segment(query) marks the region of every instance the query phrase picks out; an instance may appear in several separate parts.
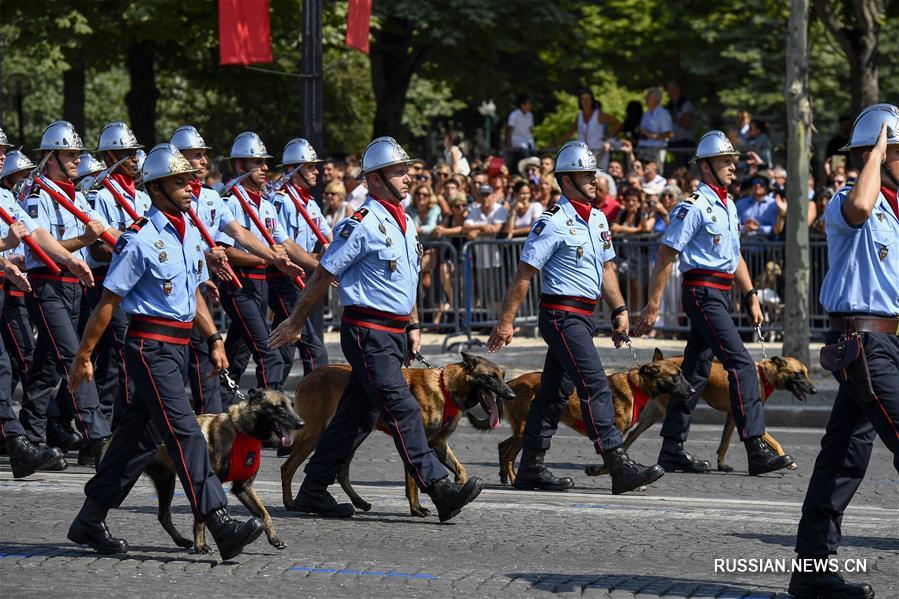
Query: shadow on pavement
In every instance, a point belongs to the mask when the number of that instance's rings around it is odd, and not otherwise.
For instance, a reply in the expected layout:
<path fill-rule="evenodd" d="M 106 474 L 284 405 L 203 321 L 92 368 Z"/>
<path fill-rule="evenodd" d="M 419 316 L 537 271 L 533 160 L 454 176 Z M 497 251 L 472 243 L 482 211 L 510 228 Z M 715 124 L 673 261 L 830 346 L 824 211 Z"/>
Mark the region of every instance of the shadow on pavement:
<path fill-rule="evenodd" d="M 840 543 L 841 547 L 860 547 L 891 551 L 899 551 L 899 538 L 876 537 L 864 536 L 845 536 Z M 794 548 L 796 541 L 795 535 L 784 535 L 753 533 L 730 533 L 729 536 L 745 539 L 758 540 L 768 544 L 779 545 Z"/>
<path fill-rule="evenodd" d="M 787 598 L 782 588 L 759 585 L 751 588 L 724 582 L 671 577 L 621 574 L 507 573 L 506 575 L 514 581 L 527 581 L 531 588 L 554 593 L 569 593 L 584 594 L 591 589 L 637 594 L 652 597 L 720 597 L 749 599 L 778 597 Z"/>

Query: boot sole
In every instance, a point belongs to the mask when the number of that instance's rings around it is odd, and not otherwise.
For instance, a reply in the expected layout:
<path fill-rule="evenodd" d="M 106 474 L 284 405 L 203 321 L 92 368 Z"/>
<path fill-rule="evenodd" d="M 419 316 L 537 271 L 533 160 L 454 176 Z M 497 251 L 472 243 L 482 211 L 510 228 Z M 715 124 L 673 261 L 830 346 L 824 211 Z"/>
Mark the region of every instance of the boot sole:
<path fill-rule="evenodd" d="M 460 513 L 464 507 L 476 499 L 483 489 L 485 484 L 482 480 L 480 482 L 458 507 L 447 514 L 439 514 L 439 521 L 442 523 L 448 521 Z"/>
<path fill-rule="evenodd" d="M 749 469 L 747 473 L 751 476 L 756 476 L 789 468 L 794 462 L 790 461 L 790 462 L 776 467 L 766 468 L 759 470 Z"/>
<path fill-rule="evenodd" d="M 292 506 L 292 511 L 294 511 L 325 518 L 342 519 L 350 518 L 355 514 L 355 510 L 350 505 L 350 509 L 342 512 L 334 511 L 325 511 L 315 510 L 296 503 Z"/>
<path fill-rule="evenodd" d="M 20 468 L 12 467 L 12 474 L 15 479 L 24 478 L 34 474 L 38 468 L 37 464 L 33 466 L 25 467 L 26 468 L 18 467 Z"/>
<path fill-rule="evenodd" d="M 574 488 L 574 484 L 563 486 L 548 486 L 544 485 L 523 483 L 519 484 L 517 478 L 516 481 L 512 486 L 517 490 L 530 491 L 557 492 L 564 492 L 570 489 Z"/>
<path fill-rule="evenodd" d="M 665 473 L 664 469 L 660 467 L 661 468 L 654 468 L 649 471 L 647 476 L 641 479 L 635 484 L 623 489 L 616 489 L 614 481 L 612 487 L 612 494 L 615 495 L 621 494 L 638 489 L 642 487 L 653 483 L 660 479 Z"/>
<path fill-rule="evenodd" d="M 223 552 L 219 547 L 221 559 L 225 561 L 232 559 L 242 553 L 245 547 L 257 540 L 264 530 L 264 527 L 260 525 L 254 529 L 254 530 L 242 543 L 226 552 Z"/>
<path fill-rule="evenodd" d="M 67 535 L 67 539 L 79 546 L 87 547 L 100 554 L 105 555 L 123 554 L 128 552 L 128 546 L 126 542 L 124 548 L 120 549 L 109 549 L 101 547 L 84 538 L 77 536 L 70 531 Z"/>
<path fill-rule="evenodd" d="M 713 470 L 710 465 L 707 469 L 698 469 L 676 465 L 672 465 L 664 464 L 660 462 L 659 464 L 666 473 L 683 473 L 704 474 L 709 473 Z"/>

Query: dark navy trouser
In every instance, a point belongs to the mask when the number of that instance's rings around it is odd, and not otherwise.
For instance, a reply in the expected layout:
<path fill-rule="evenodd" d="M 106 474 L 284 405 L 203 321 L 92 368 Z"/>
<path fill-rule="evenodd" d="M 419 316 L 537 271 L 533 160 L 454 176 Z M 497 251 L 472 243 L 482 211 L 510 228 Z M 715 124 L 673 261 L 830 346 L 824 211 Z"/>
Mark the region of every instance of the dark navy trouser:
<path fill-rule="evenodd" d="M 187 377 L 192 393 L 194 410 L 198 415 L 209 413 L 223 413 L 222 396 L 219 379 L 212 364 L 206 339 L 196 326 L 192 330 L 189 343 Z M 204 285 L 202 294 L 208 305 L 208 299 Z M 245 362 L 241 372 L 246 368 Z"/>
<path fill-rule="evenodd" d="M 225 493 L 210 463 L 207 445 L 185 391 L 184 382 L 187 359 L 187 346 L 146 339 L 127 338 L 125 356 L 129 373 L 135 384 L 135 393 L 98 467 L 96 475 L 85 485 L 85 496 L 110 509 L 119 507 L 157 451 L 160 436 L 174 465 L 194 515 L 202 521 L 211 511 L 227 505 Z"/>
<path fill-rule="evenodd" d="M 661 430 L 661 436 L 682 442 L 687 440 L 693 412 L 708 382 L 713 359 L 718 358 L 728 374 L 730 400 L 737 431 L 742 440 L 763 435 L 765 431 L 762 401 L 757 366 L 744 345 L 734 323 L 732 312 L 731 292 L 707 287 L 684 287 L 682 293 L 683 306 L 690 322 L 690 330 L 682 364 L 683 375 L 696 391 L 688 400 L 671 398 L 668 405 L 666 417 Z"/>
<path fill-rule="evenodd" d="M 47 415 L 52 393 L 62 379 L 62 384 L 56 398 L 61 412 L 73 414 L 76 427 L 87 441 L 102 439 L 110 435 L 110 422 L 102 412 L 95 383 L 87 380 L 74 394 L 70 392 L 65 384 L 70 366 L 77 352 L 80 341 L 77 331 L 82 290 L 78 283 L 36 279 L 32 281 L 33 292 L 26 297 L 30 316 L 38 331 L 38 340 L 28 381 L 28 394 L 20 412 L 20 419 L 30 440 L 37 443 L 44 440 Z"/>
<path fill-rule="evenodd" d="M 420 488 L 425 489 L 433 482 L 448 476 L 448 472 L 428 445 L 419 405 L 413 396 L 403 375 L 402 365 L 407 349 L 407 338 L 405 334 L 379 331 L 344 323 L 341 328 L 341 347 L 352 369 L 349 381 L 344 391 L 335 415 L 320 437 L 314 453 L 305 468 L 306 477 L 328 486 L 335 481 L 340 467 L 372 430 L 380 416 L 387 426 L 406 469 L 413 476 Z"/>
<path fill-rule="evenodd" d="M 95 381 L 102 412 L 114 428 L 118 423 L 133 393 L 133 382 L 129 380 L 124 357 L 125 336 L 128 324 L 128 316 L 120 307 L 116 307 L 109 325 L 94 350 L 93 359 L 95 366 Z M 85 290 L 80 328 L 82 332 L 94 308 L 98 305 L 104 289 L 99 282 L 94 287 Z"/>
<path fill-rule="evenodd" d="M 12 369 L 9 355 L 5 348 L 4 341 L 0 338 L 0 442 L 14 436 L 25 436 L 25 432 L 18 419 L 11 405 L 12 375 Z M 0 292 L 0 310 L 3 310 L 3 294 Z"/>
<path fill-rule="evenodd" d="M 548 347 L 539 387 L 529 409 L 522 443 L 529 448 L 547 450 L 550 444 L 568 400 L 568 393 L 561 393 L 560 389 L 570 389 L 573 382 L 578 393 L 587 435 L 593 441 L 598 453 L 622 445 L 622 437 L 615 424 L 615 415 L 612 396 L 602 363 L 596 350 L 593 339 L 594 324 L 591 317 L 572 312 L 540 308 L 538 324 L 540 332 Z"/>
<path fill-rule="evenodd" d="M 290 373 L 294 360 L 295 351 L 299 349 L 300 357 L 302 362 L 304 376 L 316 368 L 328 365 L 329 361 L 327 351 L 324 343 L 314 326 L 314 315 L 310 315 L 305 322 L 302 334 L 297 343 L 283 346 L 280 350 L 284 366 L 281 384 L 285 383 Z M 290 315 L 299 296 L 299 291 L 289 278 L 283 276 L 269 279 L 269 306 L 273 313 L 272 324 L 272 330 Z M 315 312 L 322 312 L 322 305 L 316 307 Z"/>
<path fill-rule="evenodd" d="M 853 383 L 842 381 L 821 443 L 821 450 L 816 460 L 802 508 L 802 515 L 798 528 L 796 550 L 802 557 L 821 557 L 836 553 L 842 539 L 841 526 L 843 515 L 865 475 L 872 451 L 874 439 L 878 436 L 892 453 L 894 467 L 899 473 L 899 336 L 882 333 L 864 333 L 864 346 L 876 399 L 867 402 L 859 396 Z M 837 331 L 826 334 L 826 343 L 834 343 L 840 335 Z"/>
<path fill-rule="evenodd" d="M 220 293 L 223 306 L 231 321 L 225 342 L 225 348 L 229 363 L 235 362 L 235 368 L 228 368 L 234 380 L 238 382 L 243 373 L 235 359 L 239 353 L 240 341 L 248 346 L 256 364 L 257 387 L 264 389 L 280 389 L 283 365 L 281 354 L 268 346 L 269 326 L 267 319 L 268 286 L 264 279 L 241 278 L 242 290 L 237 290 L 230 284 L 220 285 Z M 223 408 L 228 409 L 233 399 L 229 394 L 222 392 Z"/>
<path fill-rule="evenodd" d="M 21 383 L 24 398 L 27 392 L 27 378 L 32 364 L 35 341 L 34 334 L 28 313 L 24 293 L 7 291 L 4 294 L 2 317 L 0 324 L 0 333 L 4 346 L 8 349 L 12 370 L 12 376 L 10 386 L 10 394 L 17 384 Z"/>

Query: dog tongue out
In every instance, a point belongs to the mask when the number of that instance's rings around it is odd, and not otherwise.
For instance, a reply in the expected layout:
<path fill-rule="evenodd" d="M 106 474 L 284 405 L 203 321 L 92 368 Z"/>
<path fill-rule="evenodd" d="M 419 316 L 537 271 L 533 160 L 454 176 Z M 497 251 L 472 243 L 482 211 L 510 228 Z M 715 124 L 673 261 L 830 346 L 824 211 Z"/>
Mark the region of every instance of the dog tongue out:
<path fill-rule="evenodd" d="M 498 410 L 496 403 L 493 397 L 491 396 L 486 398 L 486 406 L 489 418 L 490 428 L 494 429 L 498 427 L 500 423 L 499 419 Z"/>
<path fill-rule="evenodd" d="M 281 443 L 283 447 L 288 447 L 292 446 L 294 440 L 292 435 L 290 434 L 290 430 L 283 424 L 279 423 L 278 426 L 280 431 L 281 437 Z"/>

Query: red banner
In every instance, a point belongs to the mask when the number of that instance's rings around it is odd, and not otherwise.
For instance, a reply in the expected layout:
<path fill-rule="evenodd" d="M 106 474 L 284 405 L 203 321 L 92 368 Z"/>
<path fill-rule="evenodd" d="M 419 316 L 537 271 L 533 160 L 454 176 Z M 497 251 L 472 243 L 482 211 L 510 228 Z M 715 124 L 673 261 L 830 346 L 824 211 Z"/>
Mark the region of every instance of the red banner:
<path fill-rule="evenodd" d="M 272 61 L 272 54 L 270 34 L 269 0 L 219 0 L 220 56 L 220 65 L 237 64 L 242 65 Z"/>
<path fill-rule="evenodd" d="M 345 41 L 346 45 L 357 49 L 366 54 L 369 54 L 369 35 L 371 18 L 372 0 L 348 0 L 347 21 L 347 31 Z"/>

